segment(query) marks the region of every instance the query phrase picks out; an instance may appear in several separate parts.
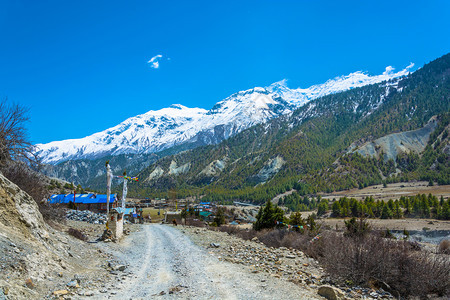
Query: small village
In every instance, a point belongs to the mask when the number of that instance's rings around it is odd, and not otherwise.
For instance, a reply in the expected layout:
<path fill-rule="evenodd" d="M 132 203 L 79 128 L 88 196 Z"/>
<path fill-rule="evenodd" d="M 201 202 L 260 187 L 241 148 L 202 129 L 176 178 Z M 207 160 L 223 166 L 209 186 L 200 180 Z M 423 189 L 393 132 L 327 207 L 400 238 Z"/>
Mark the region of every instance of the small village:
<path fill-rule="evenodd" d="M 108 201 L 108 195 L 92 193 L 78 194 L 74 190 L 74 193 L 64 194 L 52 194 L 47 201 L 48 205 L 63 207 L 69 209 L 67 219 L 92 222 L 90 223 L 102 224 L 106 223 L 108 230 L 111 230 L 112 239 L 117 240 L 121 238 L 123 234 L 123 224 L 134 224 L 155 223 L 189 225 L 189 222 L 197 224 L 203 222 L 205 226 L 213 223 L 216 217 L 218 210 L 222 206 L 215 203 L 183 199 L 167 199 L 163 198 L 149 199 L 133 199 L 135 198 L 122 199 L 116 194 L 111 194 Z M 233 207 L 252 207 L 251 213 L 235 214 L 235 213 L 224 216 L 228 220 L 229 225 L 243 225 L 247 224 L 251 225 L 255 220 L 255 216 L 259 206 L 255 206 L 239 202 L 235 202 Z M 94 219 L 85 217 L 95 215 Z M 192 216 L 189 220 L 185 217 Z"/>

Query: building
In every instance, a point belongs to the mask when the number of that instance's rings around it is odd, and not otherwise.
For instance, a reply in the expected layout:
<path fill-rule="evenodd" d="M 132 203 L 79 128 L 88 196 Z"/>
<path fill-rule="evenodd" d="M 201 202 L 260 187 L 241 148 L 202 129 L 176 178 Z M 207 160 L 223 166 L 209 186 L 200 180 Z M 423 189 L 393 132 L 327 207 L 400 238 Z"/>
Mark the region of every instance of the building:
<path fill-rule="evenodd" d="M 74 203 L 79 210 L 104 211 L 106 211 L 107 195 L 105 194 L 96 194 L 92 193 L 88 194 L 75 194 L 75 202 L 74 199 L 74 193 L 70 194 L 55 194 L 51 196 L 47 201 L 51 204 L 65 204 Z M 116 201 L 117 202 L 117 194 L 110 194 L 110 209 Z"/>

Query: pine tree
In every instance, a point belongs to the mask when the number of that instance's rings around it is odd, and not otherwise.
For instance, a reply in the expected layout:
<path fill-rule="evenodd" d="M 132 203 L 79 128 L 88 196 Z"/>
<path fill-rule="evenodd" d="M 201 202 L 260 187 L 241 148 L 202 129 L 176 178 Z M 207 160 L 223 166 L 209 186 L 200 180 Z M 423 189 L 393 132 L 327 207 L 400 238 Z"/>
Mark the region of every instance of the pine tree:
<path fill-rule="evenodd" d="M 398 202 L 396 202 L 394 208 L 393 216 L 398 219 L 402 218 L 403 217 L 403 213 Z"/>
<path fill-rule="evenodd" d="M 339 217 L 341 212 L 341 207 L 339 201 L 335 201 L 332 205 L 332 213 L 333 217 Z"/>
<path fill-rule="evenodd" d="M 317 215 L 320 216 L 324 214 L 325 214 L 329 207 L 328 206 L 328 201 L 324 199 L 322 200 L 321 201 L 318 206 L 318 210 Z"/>
<path fill-rule="evenodd" d="M 219 227 L 223 224 L 225 224 L 225 218 L 224 211 L 222 207 L 219 207 L 217 210 L 216 215 L 214 219 L 214 221 L 217 225 Z"/>
<path fill-rule="evenodd" d="M 264 208 L 261 207 L 257 215 L 256 219 L 257 219 L 253 226 L 254 230 L 259 230 L 267 228 L 273 228 L 277 226 L 277 222 L 283 222 L 284 220 L 284 213 L 282 209 L 277 206 L 274 206 L 271 201 L 272 200 L 268 200 Z"/>
<path fill-rule="evenodd" d="M 390 209 L 389 205 L 385 204 L 387 205 L 384 205 L 382 210 L 381 219 L 391 219 L 393 216 L 392 210 Z"/>

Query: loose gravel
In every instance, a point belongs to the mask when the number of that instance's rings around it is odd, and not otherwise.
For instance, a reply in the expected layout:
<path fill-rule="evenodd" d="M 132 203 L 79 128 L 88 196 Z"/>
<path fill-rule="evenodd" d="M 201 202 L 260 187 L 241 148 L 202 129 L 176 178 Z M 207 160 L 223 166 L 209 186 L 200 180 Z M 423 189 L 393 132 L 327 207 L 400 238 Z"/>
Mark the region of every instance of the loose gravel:
<path fill-rule="evenodd" d="M 108 244 L 109 248 L 122 264 L 127 266 L 124 272 L 110 271 L 116 274 L 117 285 L 106 287 L 98 294 L 92 296 L 96 299 L 103 299 L 107 297 L 114 299 L 146 299 L 156 297 L 160 299 L 300 299 L 324 299 L 317 295 L 316 289 L 300 285 L 248 269 L 247 267 L 225 261 L 213 255 L 205 249 L 194 244 L 189 237 L 174 227 L 166 225 L 144 225 L 142 231 L 134 233 L 118 244 Z"/>

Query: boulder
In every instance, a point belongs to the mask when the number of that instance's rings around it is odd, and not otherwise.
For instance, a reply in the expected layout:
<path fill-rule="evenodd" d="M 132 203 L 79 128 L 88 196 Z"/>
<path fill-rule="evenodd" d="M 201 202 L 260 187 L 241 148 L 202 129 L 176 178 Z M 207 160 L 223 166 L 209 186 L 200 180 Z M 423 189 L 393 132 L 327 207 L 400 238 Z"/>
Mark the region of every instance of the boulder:
<path fill-rule="evenodd" d="M 25 285 L 29 288 L 31 289 L 35 288 L 35 284 L 33 282 L 31 278 L 29 278 L 25 280 Z"/>
<path fill-rule="evenodd" d="M 210 246 L 215 248 L 219 248 L 220 246 L 220 244 L 218 243 L 210 243 Z"/>
<path fill-rule="evenodd" d="M 122 271 L 123 272 L 126 268 L 126 266 L 124 265 L 118 265 L 114 267 L 114 270 L 118 271 Z"/>
<path fill-rule="evenodd" d="M 58 296 L 66 295 L 70 292 L 66 290 L 56 290 L 58 291 L 54 291 L 53 294 L 53 295 Z"/>
<path fill-rule="evenodd" d="M 319 287 L 318 292 L 319 295 L 329 300 L 338 300 L 345 299 L 345 295 L 344 294 L 340 289 L 327 285 L 324 285 Z"/>

